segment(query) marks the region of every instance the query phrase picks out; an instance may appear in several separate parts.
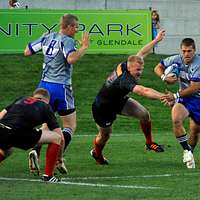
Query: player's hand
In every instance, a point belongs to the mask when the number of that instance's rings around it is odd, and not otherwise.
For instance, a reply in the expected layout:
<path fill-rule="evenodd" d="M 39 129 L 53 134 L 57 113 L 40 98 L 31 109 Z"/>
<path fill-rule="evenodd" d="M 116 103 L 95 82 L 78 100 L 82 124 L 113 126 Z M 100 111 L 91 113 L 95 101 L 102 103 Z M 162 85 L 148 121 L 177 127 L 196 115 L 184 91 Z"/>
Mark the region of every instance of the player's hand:
<path fill-rule="evenodd" d="M 85 49 L 89 48 L 90 42 L 90 37 L 88 32 L 84 32 L 82 36 L 81 45 L 82 48 Z"/>
<path fill-rule="evenodd" d="M 171 76 L 169 77 L 165 77 L 164 81 L 169 84 L 173 84 L 177 82 L 176 81 L 179 79 L 175 76 Z"/>
<path fill-rule="evenodd" d="M 168 91 L 168 92 L 160 97 L 161 102 L 165 104 L 172 104 L 173 101 L 175 104 L 175 100 L 174 96 L 172 92 Z"/>
<path fill-rule="evenodd" d="M 165 30 L 163 29 L 159 31 L 155 39 L 158 43 L 159 42 L 165 37 Z"/>

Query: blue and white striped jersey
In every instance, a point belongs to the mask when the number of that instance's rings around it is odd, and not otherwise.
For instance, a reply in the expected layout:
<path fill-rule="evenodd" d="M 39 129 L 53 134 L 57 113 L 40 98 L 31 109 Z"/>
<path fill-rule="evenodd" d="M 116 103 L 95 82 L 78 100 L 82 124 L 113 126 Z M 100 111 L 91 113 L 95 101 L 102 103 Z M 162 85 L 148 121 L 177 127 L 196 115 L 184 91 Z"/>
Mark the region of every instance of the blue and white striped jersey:
<path fill-rule="evenodd" d="M 44 81 L 69 85 L 73 84 L 72 83 L 72 74 L 73 66 L 67 62 L 67 57 L 71 52 L 76 51 L 75 44 L 75 40 L 72 38 L 61 33 L 53 32 L 51 32 L 53 33 L 45 34 L 35 41 L 28 44 L 29 48 L 33 54 L 41 50 L 43 50 L 42 51 L 44 55 L 43 67 L 42 80 Z"/>
<path fill-rule="evenodd" d="M 177 64 L 179 68 L 180 74 L 179 73 L 180 81 L 180 89 L 184 89 L 190 86 L 190 81 L 199 82 L 200 82 L 200 56 L 196 55 L 193 59 L 191 64 L 188 65 L 184 64 L 183 60 L 181 56 L 182 55 L 174 55 L 162 60 L 161 63 L 166 68 L 169 66 L 173 64 Z M 192 96 L 199 97 L 200 99 L 200 90 L 197 91 L 197 92 L 192 95 Z"/>

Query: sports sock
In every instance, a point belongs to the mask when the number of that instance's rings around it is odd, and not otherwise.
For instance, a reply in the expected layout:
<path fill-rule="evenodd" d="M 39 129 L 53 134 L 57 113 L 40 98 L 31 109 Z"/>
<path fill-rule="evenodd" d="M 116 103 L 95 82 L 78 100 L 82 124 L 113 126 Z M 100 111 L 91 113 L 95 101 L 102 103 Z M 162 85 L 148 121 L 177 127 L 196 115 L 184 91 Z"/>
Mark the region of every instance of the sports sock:
<path fill-rule="evenodd" d="M 99 144 L 96 139 L 96 137 L 93 142 L 94 144 L 95 153 L 97 154 L 97 156 L 103 155 L 102 154 L 102 152 L 105 145 Z"/>
<path fill-rule="evenodd" d="M 49 176 L 52 176 L 53 174 L 54 169 L 56 164 L 57 159 L 60 149 L 60 145 L 58 144 L 53 143 L 49 144 L 47 149 L 46 156 L 45 174 Z"/>
<path fill-rule="evenodd" d="M 140 125 L 143 132 L 145 136 L 146 142 L 146 144 L 152 144 L 152 140 L 151 125 L 151 121 L 140 121 Z"/>
<path fill-rule="evenodd" d="M 189 150 L 190 152 L 191 148 L 187 141 L 188 141 L 187 136 L 187 134 L 184 134 L 184 135 L 177 137 L 176 137 L 180 144 L 184 150 Z"/>
<path fill-rule="evenodd" d="M 64 149 L 65 151 L 67 147 L 71 141 L 72 136 L 73 132 L 73 130 L 72 129 L 68 127 L 69 128 L 64 128 L 62 132 L 63 132 L 63 134 L 65 141 L 65 145 Z"/>

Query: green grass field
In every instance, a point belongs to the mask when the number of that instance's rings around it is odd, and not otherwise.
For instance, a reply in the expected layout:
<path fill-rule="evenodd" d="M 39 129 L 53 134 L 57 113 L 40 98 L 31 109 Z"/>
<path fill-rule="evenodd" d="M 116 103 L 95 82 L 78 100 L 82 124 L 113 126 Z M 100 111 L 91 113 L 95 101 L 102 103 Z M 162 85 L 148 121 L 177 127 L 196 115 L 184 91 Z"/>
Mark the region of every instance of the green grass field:
<path fill-rule="evenodd" d="M 155 141 L 165 145 L 165 153 L 160 153 L 148 152 L 144 150 L 144 145 L 145 141 L 137 120 L 123 117 L 118 117 L 113 126 L 113 134 L 104 151 L 106 156 L 110 161 L 110 166 L 97 166 L 90 156 L 89 152 L 92 146 L 93 139 L 97 131 L 91 115 L 91 104 L 98 90 L 101 86 L 107 75 L 114 69 L 115 65 L 127 58 L 127 55 L 86 55 L 74 67 L 73 81 L 77 110 L 77 130 L 70 146 L 65 156 L 69 174 L 63 177 L 63 184 L 45 184 L 28 172 L 28 152 L 17 150 L 6 160 L 0 164 L 0 200 L 58 200 L 75 199 L 88 200 L 93 199 L 97 200 L 108 199 L 116 200 L 119 199 L 126 200 L 130 199 L 147 200 L 195 200 L 200 199 L 199 185 L 200 175 L 200 152 L 197 147 L 194 153 L 196 164 L 196 169 L 190 170 L 185 167 L 182 162 L 182 150 L 180 146 L 173 135 L 170 116 L 170 108 L 164 106 L 158 101 L 154 101 L 134 95 L 130 95 L 139 101 L 150 111 L 153 125 L 153 136 Z M 40 79 L 40 75 L 42 66 L 42 55 L 37 55 L 26 59 L 23 55 L 0 55 L 0 109 L 2 109 L 16 97 L 30 94 L 36 87 Z M 162 55 L 149 55 L 145 61 L 145 67 L 143 76 L 141 80 L 141 84 L 162 91 L 168 89 L 175 91 L 178 86 L 167 86 L 156 77 L 153 71 L 154 65 L 166 56 Z M 45 147 L 44 145 L 41 158 L 41 169 L 44 169 Z M 186 120 L 186 128 L 188 128 Z"/>

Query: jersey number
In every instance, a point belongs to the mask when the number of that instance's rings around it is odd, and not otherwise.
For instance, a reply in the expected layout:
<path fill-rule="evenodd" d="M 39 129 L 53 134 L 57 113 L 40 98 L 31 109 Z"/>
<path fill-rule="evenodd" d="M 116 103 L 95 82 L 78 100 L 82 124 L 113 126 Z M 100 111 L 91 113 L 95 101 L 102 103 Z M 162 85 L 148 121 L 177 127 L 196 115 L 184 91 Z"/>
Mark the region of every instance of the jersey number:
<path fill-rule="evenodd" d="M 54 48 L 57 42 L 56 40 L 52 40 L 49 45 L 46 52 L 46 55 L 51 56 L 53 53 Z"/>

